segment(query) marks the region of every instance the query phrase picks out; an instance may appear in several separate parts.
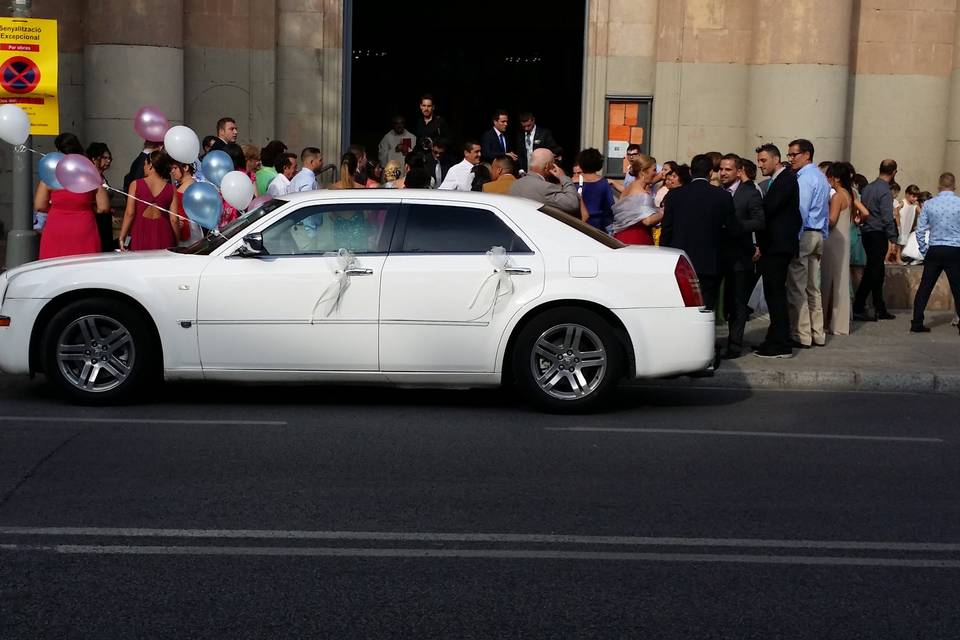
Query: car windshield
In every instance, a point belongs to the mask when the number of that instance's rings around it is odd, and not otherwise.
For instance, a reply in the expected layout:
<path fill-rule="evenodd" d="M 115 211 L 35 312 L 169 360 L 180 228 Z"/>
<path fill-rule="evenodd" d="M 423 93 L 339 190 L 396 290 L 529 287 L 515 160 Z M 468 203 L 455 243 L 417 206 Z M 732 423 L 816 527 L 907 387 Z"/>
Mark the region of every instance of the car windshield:
<path fill-rule="evenodd" d="M 262 218 L 281 206 L 287 204 L 287 200 L 272 199 L 251 210 L 246 212 L 218 231 L 214 230 L 209 231 L 203 238 L 190 245 L 168 249 L 171 251 L 183 254 L 202 255 L 207 255 L 221 246 L 228 240 L 238 235 Z"/>
<path fill-rule="evenodd" d="M 575 217 L 568 214 L 558 208 L 551 205 L 543 205 L 539 211 L 579 231 L 593 239 L 612 249 L 618 249 L 627 246 L 620 241 Z"/>

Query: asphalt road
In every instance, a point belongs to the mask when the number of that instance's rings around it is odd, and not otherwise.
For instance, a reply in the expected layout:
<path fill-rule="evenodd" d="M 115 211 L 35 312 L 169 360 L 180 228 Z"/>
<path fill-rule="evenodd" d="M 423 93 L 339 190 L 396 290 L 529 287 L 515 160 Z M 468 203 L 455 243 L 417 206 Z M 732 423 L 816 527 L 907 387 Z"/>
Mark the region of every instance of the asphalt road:
<path fill-rule="evenodd" d="M 152 404 L 106 409 L 62 405 L 38 382 L 0 378 L 0 638 L 957 638 L 960 634 L 960 399 L 944 396 L 632 388 L 623 391 L 609 412 L 591 417 L 537 415 L 502 392 L 457 392 L 309 387 L 164 386 Z"/>

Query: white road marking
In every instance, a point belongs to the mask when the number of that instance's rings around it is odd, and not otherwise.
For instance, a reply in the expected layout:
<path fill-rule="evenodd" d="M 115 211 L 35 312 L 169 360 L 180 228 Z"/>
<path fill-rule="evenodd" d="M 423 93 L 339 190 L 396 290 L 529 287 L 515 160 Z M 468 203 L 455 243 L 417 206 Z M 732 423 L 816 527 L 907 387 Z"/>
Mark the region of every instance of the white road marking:
<path fill-rule="evenodd" d="M 653 428 L 586 427 L 543 427 L 547 431 L 592 432 L 667 434 L 725 436 L 756 437 L 841 440 L 891 442 L 903 442 L 937 444 L 941 444 L 946 441 L 940 438 L 926 437 L 891 436 L 871 436 L 840 434 L 827 434 L 724 430 Z"/>
<path fill-rule="evenodd" d="M 960 552 L 960 543 L 807 540 L 734 538 L 704 538 L 543 534 L 487 533 L 393 532 L 226 529 L 113 528 L 109 527 L 40 527 L 0 526 L 0 536 L 92 536 L 122 538 L 238 539 L 275 540 L 332 540 L 357 541 L 501 543 L 580 545 L 659 546 L 807 549 L 876 551 Z"/>
<path fill-rule="evenodd" d="M 798 565 L 852 566 L 960 569 L 960 560 L 862 557 L 754 555 L 738 554 L 707 554 L 540 550 L 472 549 L 354 548 L 296 547 L 141 546 L 65 545 L 0 545 L 0 551 L 49 552 L 60 554 L 113 555 L 258 556 L 285 557 L 345 557 L 412 558 L 507 559 L 603 561 L 622 561 Z"/>
<path fill-rule="evenodd" d="M 285 421 L 247 420 L 212 420 L 178 419 L 122 418 L 116 418 L 49 416 L 0 416 L 0 422 L 52 422 L 69 424 L 84 423 L 125 424 L 163 424 L 186 425 L 229 425 L 236 426 L 240 425 L 261 426 L 284 426 L 289 424 Z"/>

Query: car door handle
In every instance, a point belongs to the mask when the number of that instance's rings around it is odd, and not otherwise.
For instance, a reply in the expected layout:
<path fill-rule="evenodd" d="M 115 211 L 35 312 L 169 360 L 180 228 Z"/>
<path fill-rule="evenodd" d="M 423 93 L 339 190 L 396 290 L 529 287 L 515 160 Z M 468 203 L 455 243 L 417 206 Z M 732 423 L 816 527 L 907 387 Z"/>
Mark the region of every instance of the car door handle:
<path fill-rule="evenodd" d="M 527 275 L 531 274 L 531 269 L 528 267 L 522 267 L 513 266 L 504 268 L 504 272 L 510 275 Z"/>
<path fill-rule="evenodd" d="M 346 275 L 350 276 L 363 275 L 372 275 L 374 272 L 372 268 L 356 267 L 350 267 L 345 270 Z"/>

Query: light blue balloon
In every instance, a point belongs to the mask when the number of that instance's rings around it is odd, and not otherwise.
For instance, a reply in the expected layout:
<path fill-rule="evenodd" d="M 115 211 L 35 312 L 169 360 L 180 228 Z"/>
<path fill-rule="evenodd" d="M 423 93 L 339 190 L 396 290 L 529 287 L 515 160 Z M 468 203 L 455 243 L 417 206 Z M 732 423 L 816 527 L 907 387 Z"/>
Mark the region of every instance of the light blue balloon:
<path fill-rule="evenodd" d="M 186 189 L 183 195 L 183 208 L 188 218 L 193 222 L 206 229 L 214 229 L 218 227 L 222 209 L 222 201 L 218 190 L 210 183 L 195 182 Z"/>
<path fill-rule="evenodd" d="M 204 179 L 219 187 L 223 177 L 228 173 L 234 170 L 233 162 L 229 155 L 223 151 L 219 150 L 215 150 L 206 154 L 203 158 L 201 164 L 202 172 Z"/>
<path fill-rule="evenodd" d="M 55 173 L 57 165 L 64 156 L 62 152 L 52 152 L 42 157 L 39 162 L 39 175 L 41 180 L 52 190 L 58 190 L 63 188 L 62 184 L 57 179 Z"/>

